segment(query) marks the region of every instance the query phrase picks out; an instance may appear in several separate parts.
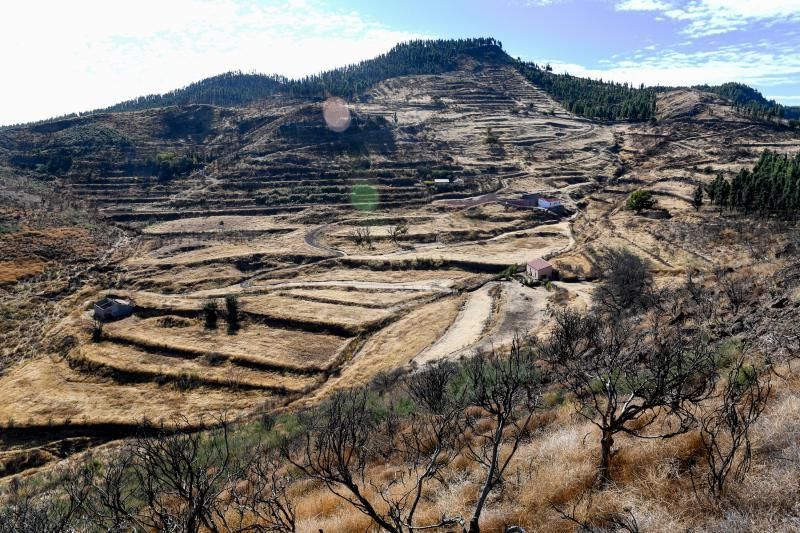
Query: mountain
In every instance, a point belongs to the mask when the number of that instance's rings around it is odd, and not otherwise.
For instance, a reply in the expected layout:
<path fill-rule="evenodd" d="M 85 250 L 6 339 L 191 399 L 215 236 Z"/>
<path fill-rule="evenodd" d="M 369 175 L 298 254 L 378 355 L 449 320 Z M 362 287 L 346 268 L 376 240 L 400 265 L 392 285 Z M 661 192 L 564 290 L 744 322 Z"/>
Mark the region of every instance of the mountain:
<path fill-rule="evenodd" d="M 407 43 L 378 58 L 299 81 L 234 72 L 99 112 L 0 130 L 0 478 L 0 531 L 160 530 L 183 521 L 202 493 L 208 529 L 264 528 L 285 531 L 350 531 L 419 529 L 474 516 L 477 501 L 485 502 L 481 530 L 561 530 L 573 523 L 585 530 L 722 531 L 790 528 L 800 493 L 796 430 L 800 425 L 797 325 L 800 321 L 800 245 L 796 225 L 800 183 L 800 135 L 752 92 L 735 88 L 642 88 L 579 78 L 510 58 L 493 39 Z M 131 300 L 116 320 L 102 321 L 92 311 L 107 298 Z M 743 466 L 736 475 L 719 474 L 716 449 Z M 283 505 L 294 525 L 268 525 L 275 503 Z M 420 495 L 415 519 L 408 516 L 406 494 Z M 486 472 L 497 456 L 509 467 L 502 476 Z M 726 430 L 741 440 L 734 451 L 707 442 L 728 443 Z"/>
<path fill-rule="evenodd" d="M 740 83 L 731 82 L 716 86 L 700 85 L 694 88 L 704 91 L 715 93 L 730 101 L 739 108 L 743 109 L 749 114 L 756 117 L 770 119 L 777 117 L 792 119 L 800 119 L 800 107 L 784 106 L 772 100 L 767 100 L 758 90 Z"/>
<path fill-rule="evenodd" d="M 227 107 L 247 105 L 275 94 L 282 94 L 287 80 L 279 76 L 237 72 L 229 72 L 193 83 L 183 88 L 174 90 L 164 94 L 143 96 L 132 100 L 122 102 L 94 112 L 108 112 L 131 111 L 171 106 L 203 104 Z"/>
<path fill-rule="evenodd" d="M 417 40 L 399 44 L 386 53 L 369 60 L 298 79 L 289 79 L 284 76 L 252 73 L 230 72 L 202 80 L 164 94 L 147 95 L 90 112 L 95 113 L 143 110 L 169 106 L 200 104 L 228 107 L 245 106 L 276 95 L 300 98 L 323 98 L 330 95 L 353 98 L 363 93 L 376 84 L 391 78 L 412 75 L 436 75 L 456 68 L 460 61 L 470 58 L 486 64 L 503 65 L 513 64 L 525 76 L 576 115 L 607 120 L 649 120 L 654 117 L 656 94 L 670 89 L 663 87 L 634 87 L 630 85 L 578 77 L 567 74 L 553 73 L 551 67 L 513 59 L 502 50 L 502 43 L 493 37 L 449 40 Z M 800 118 L 800 108 L 782 106 L 766 99 L 756 90 L 739 83 L 728 83 L 718 86 L 696 86 L 698 90 L 713 92 L 731 101 L 755 117 L 767 119 L 782 117 L 792 119 Z"/>

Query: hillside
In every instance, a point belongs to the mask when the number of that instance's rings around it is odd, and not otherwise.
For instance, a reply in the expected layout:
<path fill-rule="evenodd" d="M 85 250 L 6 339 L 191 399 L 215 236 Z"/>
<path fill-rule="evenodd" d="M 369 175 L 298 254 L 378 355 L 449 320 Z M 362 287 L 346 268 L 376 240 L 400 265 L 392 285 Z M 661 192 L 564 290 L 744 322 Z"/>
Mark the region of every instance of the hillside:
<path fill-rule="evenodd" d="M 731 102 L 738 108 L 755 117 L 770 119 L 776 117 L 780 117 L 788 119 L 800 119 L 800 107 L 784 106 L 778 104 L 773 100 L 767 100 L 759 91 L 740 83 L 730 82 L 717 86 L 711 86 L 703 85 L 694 87 L 698 90 L 716 93 Z"/>
<path fill-rule="evenodd" d="M 234 73 L 212 78 L 166 95 L 141 98 L 101 112 L 0 130 L 0 356 L 0 496 L 32 507 L 0 505 L 0 523 L 19 518 L 22 509 L 47 520 L 71 506 L 59 487 L 79 487 L 73 466 L 89 464 L 89 480 L 111 482 L 152 459 L 144 443 L 196 442 L 202 480 L 214 477 L 214 519 L 270 520 L 254 513 L 290 500 L 298 531 L 408 530 L 406 502 L 392 516 L 387 499 L 411 488 L 431 449 L 412 438 L 439 428 L 447 443 L 422 487 L 416 526 L 450 519 L 439 531 L 458 531 L 457 513 L 468 523 L 478 501 L 486 501 L 481 531 L 502 531 L 511 524 L 542 531 L 641 526 L 642 530 L 778 530 L 795 524 L 800 472 L 795 463 L 800 383 L 793 369 L 800 307 L 796 213 L 800 135 L 766 108 L 748 105 L 761 95 L 713 88 L 643 89 L 574 78 L 510 59 L 493 39 L 402 44 L 379 58 L 302 80 Z M 681 413 L 665 392 L 641 417 L 623 422 L 603 455 L 600 430 L 587 402 L 602 390 L 597 379 L 572 390 L 554 341 L 565 313 L 606 313 L 617 304 L 603 299 L 613 278 L 609 261 L 619 252 L 636 271 L 642 294 L 591 326 L 598 336 L 578 339 L 591 347 L 617 335 L 626 358 L 624 394 L 667 356 L 695 354 L 697 371 L 672 390 L 703 387 Z M 723 488 L 710 481 L 700 421 L 718 407 L 727 383 L 765 384 L 771 370 L 779 375 L 753 424 L 750 470 Z M 519 445 L 500 451 L 509 468 L 486 488 L 485 466 L 475 455 L 495 428 L 491 401 L 479 396 L 504 368 L 521 383 L 512 395 L 514 414 L 494 437 Z M 358 451 L 354 477 L 377 512 L 372 515 L 329 492 L 303 450 Z M 140 530 L 166 527 L 134 483 L 122 506 L 141 519 Z M 93 319 L 93 304 L 106 296 L 131 300 L 133 315 L 105 322 Z M 524 273 L 534 258 L 549 261 L 559 277 L 543 282 Z M 437 400 L 411 386 L 432 368 L 450 369 L 422 388 L 455 395 Z M 630 195 L 645 192 L 656 204 L 628 210 Z M 236 460 L 218 462 L 220 449 L 228 437 Z M 452 399 L 453 427 L 435 425 Z M 96 530 L 132 525 L 106 516 Z M 638 439 L 679 428 L 675 439 Z M 183 496 L 175 495 L 165 514 L 183 509 Z M 660 375 L 673 376 L 683 367 L 681 357 Z M 511 351 L 518 367 L 495 367 Z M 474 359 L 475 353 L 504 353 L 502 358 Z"/>
<path fill-rule="evenodd" d="M 545 91 L 569 111 L 580 116 L 609 120 L 648 120 L 654 117 L 656 94 L 672 89 L 663 87 L 640 87 L 573 76 L 566 73 L 554 73 L 549 65 L 544 66 L 512 59 L 502 49 L 502 43 L 492 37 L 451 40 L 421 40 L 398 44 L 388 52 L 369 60 L 298 79 L 291 79 L 275 74 L 229 72 L 202 80 L 163 94 L 152 94 L 89 112 L 89 114 L 143 110 L 170 106 L 205 105 L 228 107 L 246 106 L 277 95 L 291 97 L 318 99 L 332 95 L 349 98 L 362 94 L 377 84 L 391 78 L 412 75 L 435 75 L 455 69 L 463 61 L 470 60 L 497 65 L 513 65 L 533 83 Z M 730 82 L 719 86 L 695 86 L 697 90 L 714 93 L 731 102 L 739 109 L 755 118 L 770 120 L 781 118 L 792 120 L 800 118 L 800 107 L 783 106 L 765 98 L 760 92 L 743 84 Z M 64 118 L 75 118 L 74 114 Z"/>

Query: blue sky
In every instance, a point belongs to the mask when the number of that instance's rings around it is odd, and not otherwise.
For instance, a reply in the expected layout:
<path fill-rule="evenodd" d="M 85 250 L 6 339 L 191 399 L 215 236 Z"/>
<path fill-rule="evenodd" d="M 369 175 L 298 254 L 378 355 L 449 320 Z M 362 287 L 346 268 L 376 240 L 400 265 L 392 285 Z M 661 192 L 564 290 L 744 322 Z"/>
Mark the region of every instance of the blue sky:
<path fill-rule="evenodd" d="M 71 0 L 6 0 L 0 7 L 0 66 L 8 78 L 0 86 L 0 124 L 16 123 L 105 106 L 140 95 L 166 91 L 214 74 L 237 69 L 298 76 L 372 57 L 402 40 L 425 37 L 495 36 L 512 56 L 552 64 L 557 71 L 634 83 L 679 85 L 741 81 L 786 104 L 800 104 L 800 0 L 249 0 Z"/>

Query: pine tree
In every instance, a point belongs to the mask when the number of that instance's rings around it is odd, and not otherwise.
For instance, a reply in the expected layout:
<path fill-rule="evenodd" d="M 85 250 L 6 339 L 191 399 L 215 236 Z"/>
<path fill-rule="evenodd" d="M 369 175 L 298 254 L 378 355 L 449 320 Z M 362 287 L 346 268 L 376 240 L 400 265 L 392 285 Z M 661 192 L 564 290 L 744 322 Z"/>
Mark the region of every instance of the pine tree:
<path fill-rule="evenodd" d="M 730 182 L 720 175 L 713 181 L 708 190 L 710 200 L 721 208 L 735 209 L 747 214 L 757 213 L 761 216 L 773 215 L 794 220 L 800 212 L 800 154 L 791 157 L 766 150 L 762 154 L 752 170 L 744 169 L 737 173 Z"/>
<path fill-rule="evenodd" d="M 696 210 L 699 210 L 703 203 L 703 189 L 702 185 L 698 185 L 695 190 L 692 203 Z"/>
<path fill-rule="evenodd" d="M 626 209 L 635 211 L 638 214 L 645 209 L 649 209 L 655 206 L 656 200 L 652 198 L 652 192 L 645 190 L 639 190 L 632 193 L 629 197 L 626 204 Z"/>
<path fill-rule="evenodd" d="M 210 299 L 205 304 L 203 308 L 204 324 L 206 329 L 217 329 L 217 322 L 219 317 L 219 313 L 216 300 Z"/>

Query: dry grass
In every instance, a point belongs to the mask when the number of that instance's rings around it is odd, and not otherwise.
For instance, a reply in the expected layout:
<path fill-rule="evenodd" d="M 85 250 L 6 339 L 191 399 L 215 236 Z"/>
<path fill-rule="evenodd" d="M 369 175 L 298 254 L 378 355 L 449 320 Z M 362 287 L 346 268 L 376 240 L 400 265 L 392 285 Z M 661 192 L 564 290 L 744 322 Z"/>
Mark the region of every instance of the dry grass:
<path fill-rule="evenodd" d="M 293 229 L 297 226 L 289 226 L 278 221 L 275 217 L 265 216 L 210 216 L 212 217 L 190 218 L 162 222 L 151 225 L 144 229 L 144 233 L 152 234 L 189 233 L 217 233 L 241 231 L 253 232 L 275 230 Z"/>
<path fill-rule="evenodd" d="M 335 335 L 272 328 L 257 324 L 246 324 L 233 335 L 228 335 L 225 330 L 225 324 L 221 321 L 217 330 L 204 329 L 198 320 L 190 320 L 184 327 L 162 327 L 164 317 L 143 320 L 132 317 L 105 325 L 104 333 L 107 338 L 124 340 L 147 347 L 172 349 L 199 355 L 217 355 L 239 363 L 269 365 L 296 371 L 324 371 L 332 365 L 341 351 L 347 346 L 349 340 Z"/>
<path fill-rule="evenodd" d="M 703 462 L 699 434 L 692 432 L 667 440 L 644 440 L 621 436 L 616 438 L 612 485 L 603 488 L 595 483 L 599 449 L 599 434 L 594 426 L 576 417 L 569 403 L 539 415 L 533 438 L 523 444 L 512 462 L 504 487 L 491 495 L 481 523 L 482 530 L 500 533 L 509 525 L 520 525 L 530 531 L 553 532 L 574 531 L 574 524 L 565 520 L 553 509 L 554 505 L 578 518 L 598 526 L 605 526 L 605 516 L 632 511 L 642 531 L 797 531 L 800 524 L 800 418 L 800 377 L 794 373 L 789 380 L 779 384 L 772 402 L 764 417 L 758 422 L 753 469 L 741 484 L 732 483 L 728 495 L 720 502 L 711 501 L 703 491 Z M 468 516 L 476 499 L 482 471 L 463 454 L 450 463 L 446 484 L 433 486 L 427 493 L 417 516 L 419 524 L 439 518 L 442 514 Z M 324 488 L 308 486 L 300 501 L 304 524 L 310 532 L 322 527 L 344 532 L 349 524 L 340 520 L 349 509 L 348 504 L 324 497 Z M 384 479 L 398 465 L 380 464 L 368 470 L 369 479 Z"/>
<path fill-rule="evenodd" d="M 367 383 L 379 372 L 392 370 L 404 366 L 420 352 L 443 334 L 456 316 L 463 301 L 463 296 L 445 298 L 423 306 L 410 312 L 390 325 L 371 336 L 354 356 L 353 360 L 343 367 L 339 375 L 331 379 L 312 396 L 303 400 L 301 405 L 311 405 L 336 390 L 352 387 Z"/>
<path fill-rule="evenodd" d="M 307 244 L 304 239 L 305 231 L 298 230 L 290 233 L 282 234 L 251 236 L 247 238 L 237 238 L 221 235 L 217 238 L 204 240 L 180 238 L 168 241 L 168 244 L 129 259 L 127 263 L 132 266 L 166 266 L 177 265 L 194 266 L 215 263 L 232 262 L 241 259 L 246 259 L 256 255 L 267 256 L 277 260 L 283 257 L 297 258 L 301 257 L 312 258 L 327 254 Z"/>
<path fill-rule="evenodd" d="M 374 270 L 367 268 L 327 268 L 321 271 L 310 270 L 301 273 L 295 277 L 291 278 L 291 282 L 324 281 L 338 281 L 383 282 L 394 283 L 457 280 L 469 279 L 475 275 L 462 270 L 439 268 L 427 270 L 421 269 L 399 269 L 393 270 L 390 265 L 385 269 L 383 264 L 378 262 L 379 267 Z M 264 284 L 274 283 L 278 281 L 271 279 Z M 397 260 L 405 260 L 404 256 L 398 256 Z"/>
<path fill-rule="evenodd" d="M 82 346 L 78 353 L 70 357 L 77 363 L 103 368 L 136 379 L 142 379 L 152 381 L 176 381 L 188 387 L 201 385 L 231 388 L 244 387 L 283 390 L 294 392 L 300 392 L 310 388 L 317 383 L 318 378 L 296 374 L 283 374 L 275 372 L 259 371 L 224 363 L 215 365 L 216 361 L 203 358 L 197 359 L 185 359 L 158 355 L 138 350 L 132 347 L 108 343 L 93 343 Z"/>
<path fill-rule="evenodd" d="M 170 385 L 161 386 L 154 383 L 121 383 L 98 376 L 94 377 L 76 372 L 64 362 L 55 362 L 46 357 L 18 365 L 0 380 L 0 423 L 7 425 L 12 419 L 15 426 L 46 426 L 50 423 L 60 424 L 68 422 L 94 424 L 108 423 L 137 424 L 145 417 L 151 420 L 167 419 L 178 414 L 187 416 L 190 422 L 210 421 L 225 411 L 231 415 L 248 411 L 271 401 L 270 396 L 263 391 L 241 391 L 234 394 L 229 390 L 203 388 L 181 391 Z"/>
<path fill-rule="evenodd" d="M 293 323 L 326 326 L 332 326 L 355 332 L 372 328 L 389 318 L 393 314 L 386 310 L 362 308 L 349 305 L 341 305 L 303 300 L 275 295 L 262 295 L 258 296 L 244 296 L 240 298 L 241 308 L 244 312 L 268 318 L 283 320 Z"/>
<path fill-rule="evenodd" d="M 259 318 L 280 321 L 297 328 L 315 331 L 328 329 L 343 335 L 355 335 L 378 326 L 392 316 L 392 311 L 384 309 L 360 307 L 315 301 L 289 297 L 271 293 L 263 294 L 244 293 L 239 298 L 241 311 Z M 198 314 L 209 297 L 221 297 L 232 291 L 224 290 L 199 291 L 190 295 L 166 295 L 142 291 L 114 291 L 110 294 L 132 298 L 139 308 L 154 310 L 165 313 L 175 312 L 180 313 L 194 312 Z"/>
<path fill-rule="evenodd" d="M 98 294 L 98 299 L 107 295 L 132 299 L 137 308 L 161 311 L 168 313 L 171 311 L 190 312 L 199 312 L 206 300 L 197 298 L 192 298 L 182 295 L 169 295 L 146 291 L 123 291 L 105 291 Z M 87 310 L 91 301 L 86 301 Z"/>
<path fill-rule="evenodd" d="M 0 261 L 0 284 L 9 283 L 42 273 L 45 269 L 48 263 L 38 258 L 30 258 L 21 260 L 7 261 Z"/>
<path fill-rule="evenodd" d="M 569 237 L 567 223 L 563 223 L 540 226 L 531 230 L 525 230 L 501 236 L 474 244 L 437 245 L 421 248 L 416 251 L 399 255 L 404 259 L 417 259 L 434 260 L 439 259 L 480 263 L 507 266 L 513 264 L 523 264 L 534 258 L 549 255 L 565 248 L 569 243 Z M 389 254 L 373 256 L 375 258 L 391 258 L 396 256 Z"/>
<path fill-rule="evenodd" d="M 281 291 L 281 295 L 326 303 L 338 303 L 366 307 L 383 308 L 406 303 L 429 296 L 433 293 L 422 291 L 403 290 L 395 291 L 357 290 L 329 289 L 320 287 L 321 288 L 292 289 Z"/>
<path fill-rule="evenodd" d="M 209 265 L 207 266 L 183 267 L 174 267 L 165 272 L 146 277 L 141 280 L 142 283 L 153 283 L 167 287 L 181 288 L 186 287 L 194 290 L 206 283 L 212 283 L 216 286 L 222 283 L 233 284 L 247 276 L 246 274 L 240 271 L 233 265 Z"/>
<path fill-rule="evenodd" d="M 373 240 L 373 248 L 369 250 L 355 245 L 351 236 L 353 230 L 358 226 L 354 223 L 333 225 L 321 240 L 327 245 L 345 251 L 349 254 L 378 254 L 399 251 L 412 246 L 426 247 L 436 242 L 453 243 L 479 240 L 506 232 L 510 232 L 532 227 L 534 222 L 526 219 L 526 211 L 520 211 L 499 215 L 497 220 L 487 213 L 477 217 L 466 216 L 466 211 L 456 211 L 421 219 L 409 218 L 408 233 L 399 239 L 400 247 L 389 238 L 389 225 L 377 225 L 369 227 Z"/>
<path fill-rule="evenodd" d="M 97 252 L 98 248 L 88 231 L 80 228 L 54 227 L 45 231 L 41 230 L 23 229 L 7 233 L 0 233 L 0 284 L 7 284 L 42 273 L 49 264 L 64 260 L 73 260 L 77 258 L 90 257 Z"/>

